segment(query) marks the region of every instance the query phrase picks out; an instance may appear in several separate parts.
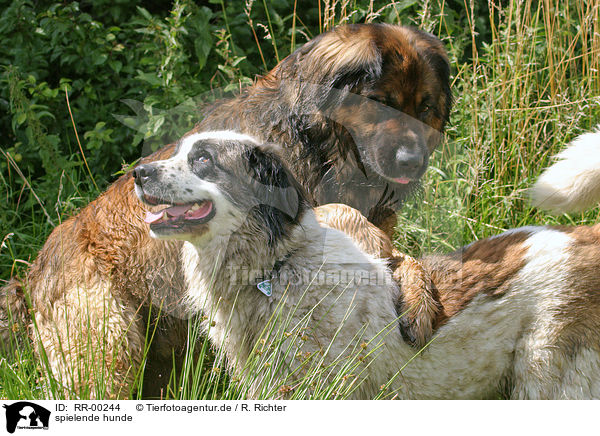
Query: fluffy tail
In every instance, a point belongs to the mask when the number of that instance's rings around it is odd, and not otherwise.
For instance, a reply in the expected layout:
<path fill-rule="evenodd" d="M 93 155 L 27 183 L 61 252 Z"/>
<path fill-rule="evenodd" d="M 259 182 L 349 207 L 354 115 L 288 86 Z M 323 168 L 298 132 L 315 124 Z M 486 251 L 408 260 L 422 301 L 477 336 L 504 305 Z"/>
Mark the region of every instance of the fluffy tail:
<path fill-rule="evenodd" d="M 556 157 L 556 162 L 544 171 L 538 180 L 529 191 L 531 202 L 534 206 L 557 213 L 574 212 L 582 211 L 592 207 L 600 201 L 600 124 L 594 132 L 583 134 L 575 139 L 561 152 Z"/>
<path fill-rule="evenodd" d="M 0 289 L 0 349 L 8 345 L 12 342 L 11 338 L 14 337 L 14 333 L 21 330 L 25 326 L 29 325 L 29 315 L 28 308 L 23 290 L 23 285 L 18 279 L 13 278 L 6 286 Z"/>

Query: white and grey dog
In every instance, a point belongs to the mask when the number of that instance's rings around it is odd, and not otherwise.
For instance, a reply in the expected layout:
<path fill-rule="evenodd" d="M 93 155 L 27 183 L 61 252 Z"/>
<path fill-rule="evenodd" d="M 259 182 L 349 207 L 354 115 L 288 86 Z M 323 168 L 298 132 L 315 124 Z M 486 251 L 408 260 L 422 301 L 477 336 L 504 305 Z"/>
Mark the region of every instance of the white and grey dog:
<path fill-rule="evenodd" d="M 172 158 L 140 166 L 135 171 L 137 196 L 157 208 L 146 217 L 154 237 L 185 240 L 183 256 L 190 303 L 194 309 L 206 313 L 212 326 L 207 331 L 212 342 L 224 349 L 235 374 L 244 375 L 246 362 L 264 349 L 256 348 L 273 322 L 281 323 L 284 331 L 277 372 L 270 372 L 259 383 L 269 383 L 291 396 L 314 361 L 322 371 L 322 382 L 336 382 L 352 398 L 375 398 L 383 392 L 402 398 L 496 398 L 501 388 L 512 398 L 600 398 L 600 282 L 597 270 L 600 259 L 600 229 L 596 227 L 559 228 L 533 227 L 517 229 L 474 243 L 450 255 L 423 259 L 439 291 L 444 310 L 433 342 L 414 359 L 415 350 L 403 341 L 394 305 L 402 294 L 392 279 L 388 264 L 361 251 L 347 234 L 319 225 L 302 192 L 271 147 L 259 143 L 247 136 L 229 132 L 206 132 L 184 136 Z M 258 386 L 250 395 L 261 396 L 270 391 Z M 338 377 L 341 368 L 349 368 L 344 377 Z M 301 334 L 288 334 L 299 326 Z"/>
<path fill-rule="evenodd" d="M 232 368 L 239 373 L 266 329 L 277 318 L 289 337 L 294 330 L 301 344 L 284 357 L 286 372 L 293 373 L 310 366 L 310 355 L 324 365 L 343 366 L 352 358 L 360 359 L 351 395 L 358 398 L 373 398 L 400 368 L 390 362 L 400 362 L 402 341 L 393 302 L 398 298 L 398 291 L 385 262 L 362 252 L 348 236 L 339 231 L 320 226 L 301 189 L 274 153 L 250 137 L 231 132 L 203 132 L 184 137 L 171 159 L 143 165 L 135 169 L 136 191 L 142 200 L 152 205 L 167 204 L 146 217 L 154 237 L 186 240 L 183 255 L 190 303 L 195 310 L 209 314 L 212 325 L 208 335 L 215 345 L 223 346 Z M 293 385 L 299 374 L 287 379 L 280 373 L 279 385 Z"/>

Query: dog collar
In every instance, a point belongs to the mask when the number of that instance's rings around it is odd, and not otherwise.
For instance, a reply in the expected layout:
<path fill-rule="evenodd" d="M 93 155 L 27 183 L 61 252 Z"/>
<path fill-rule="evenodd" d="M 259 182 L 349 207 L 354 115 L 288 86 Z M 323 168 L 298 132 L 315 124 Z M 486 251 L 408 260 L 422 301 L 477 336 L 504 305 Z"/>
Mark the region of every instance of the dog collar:
<path fill-rule="evenodd" d="M 272 297 L 272 290 L 271 279 L 277 274 L 278 274 L 281 269 L 289 260 L 296 251 L 292 251 L 285 255 L 282 259 L 276 261 L 269 275 L 269 279 L 265 279 L 256 284 L 256 286 L 262 293 L 268 297 Z"/>

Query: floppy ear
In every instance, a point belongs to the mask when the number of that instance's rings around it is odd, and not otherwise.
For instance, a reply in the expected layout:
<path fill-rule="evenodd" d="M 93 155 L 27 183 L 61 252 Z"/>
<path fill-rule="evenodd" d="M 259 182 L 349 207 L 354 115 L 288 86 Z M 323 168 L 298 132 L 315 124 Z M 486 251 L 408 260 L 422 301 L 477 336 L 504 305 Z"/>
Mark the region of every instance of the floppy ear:
<path fill-rule="evenodd" d="M 323 35 L 301 50 L 300 63 L 301 72 L 320 79 L 317 83 L 324 81 L 326 85 L 331 85 L 335 87 L 341 87 L 345 85 L 354 85 L 360 80 L 373 79 L 381 75 L 381 54 L 367 27 L 356 25 L 348 25 L 339 27 Z"/>
<path fill-rule="evenodd" d="M 378 78 L 382 72 L 382 62 L 381 53 L 371 34 L 369 26 L 359 25 L 344 25 L 320 35 L 310 41 L 283 60 L 267 77 L 266 83 L 277 84 L 285 95 L 294 97 L 306 104 L 310 104 L 320 107 L 324 104 L 331 103 L 330 99 L 343 98 L 343 93 L 336 93 L 329 95 L 332 89 L 347 91 L 355 90 L 363 84 Z"/>
<path fill-rule="evenodd" d="M 248 169 L 253 180 L 254 193 L 259 202 L 253 211 L 264 224 L 269 236 L 269 245 L 272 245 L 285 234 L 287 226 L 298 223 L 303 211 L 307 206 L 306 197 L 301 187 L 276 154 L 268 149 L 268 146 L 250 148 L 246 154 Z"/>
<path fill-rule="evenodd" d="M 420 56 L 426 60 L 435 73 L 441 85 L 445 99 L 442 105 L 446 111 L 442 119 L 447 120 L 450 112 L 453 100 L 450 87 L 450 66 L 444 45 L 438 38 L 426 32 L 419 29 L 410 27 L 405 29 L 415 37 L 412 42 Z"/>

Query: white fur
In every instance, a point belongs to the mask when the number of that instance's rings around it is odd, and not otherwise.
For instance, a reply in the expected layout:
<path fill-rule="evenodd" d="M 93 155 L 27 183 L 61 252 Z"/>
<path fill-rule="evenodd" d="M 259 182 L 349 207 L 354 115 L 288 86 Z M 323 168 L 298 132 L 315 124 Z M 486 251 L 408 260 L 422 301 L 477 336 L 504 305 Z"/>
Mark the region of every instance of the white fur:
<path fill-rule="evenodd" d="M 188 155 L 192 150 L 193 146 L 200 140 L 207 139 L 212 139 L 238 141 L 248 141 L 256 144 L 255 139 L 249 136 L 230 131 L 211 131 L 192 134 L 182 139 L 178 152 L 170 158 L 156 163 L 164 170 L 163 178 L 169 178 L 173 189 L 177 194 L 177 203 L 189 203 L 206 199 L 210 199 L 213 203 L 213 207 L 221 213 L 218 222 L 211 220 L 206 224 L 213 235 L 219 234 L 228 236 L 238 224 L 239 219 L 248 212 L 243 213 L 232 206 L 217 184 L 201 179 L 192 172 L 187 161 Z M 192 238 L 197 242 L 204 236 L 191 236 L 187 234 L 183 234 L 164 236 L 150 230 L 150 235 L 157 239 L 171 239 L 188 240 Z M 143 197 L 143 190 L 136 183 L 135 192 L 139 197 Z M 168 191 L 163 198 L 170 199 Z"/>
<path fill-rule="evenodd" d="M 499 299 L 480 294 L 462 311 L 453 317 L 438 332 L 432 344 L 416 359 L 407 366 L 402 373 L 405 384 L 404 398 L 497 398 L 499 388 L 507 381 L 514 387 L 509 396 L 515 399 L 583 399 L 600 398 L 600 357 L 598 350 L 583 346 L 579 350 L 566 351 L 557 343 L 565 326 L 553 318 L 569 306 L 570 291 L 568 278 L 570 254 L 569 250 L 574 242 L 566 233 L 539 227 L 524 243 L 527 250 L 525 257 L 526 264 L 518 274 L 508 292 Z"/>
<path fill-rule="evenodd" d="M 544 171 L 530 191 L 531 202 L 535 206 L 558 213 L 582 211 L 595 205 L 600 198 L 600 125 L 595 132 L 584 134 L 578 137 L 565 149 L 556 156 L 556 162 Z"/>
<path fill-rule="evenodd" d="M 501 385 L 510 380 L 515 387 L 509 395 L 514 398 L 546 399 L 553 398 L 600 398 L 600 357 L 597 351 L 585 347 L 567 356 L 556 344 L 556 338 L 561 336 L 553 317 L 568 302 L 569 294 L 567 283 L 569 250 L 574 241 L 566 233 L 546 228 L 526 228 L 532 235 L 523 243 L 526 249 L 525 264 L 507 293 L 498 298 L 480 294 L 470 304 L 441 327 L 432 343 L 415 358 L 417 351 L 404 342 L 397 327 L 393 302 L 398 292 L 383 264 L 360 251 L 349 238 L 337 231 L 319 227 L 311 212 L 302 220 L 302 230 L 294 235 L 296 254 L 289 260 L 291 268 L 317 271 L 324 266 L 322 258 L 328 259 L 327 268 L 347 268 L 349 264 L 362 265 L 386 278 L 384 284 L 377 286 L 365 282 L 353 287 L 343 282 L 339 288 L 317 283 L 310 285 L 304 296 L 303 289 L 276 288 L 270 299 L 251 286 L 232 287 L 226 270 L 216 270 L 211 260 L 213 247 L 186 245 L 183 252 L 184 267 L 190 288 L 190 300 L 195 310 L 206 312 L 215 324 L 208 332 L 213 343 L 223 347 L 238 372 L 252 351 L 247 341 L 249 331 L 261 331 L 273 314 L 275 306 L 286 297 L 283 315 L 292 317 L 292 324 L 300 323 L 301 316 L 312 313 L 308 327 L 321 326 L 320 334 L 309 335 L 304 348 L 315 352 L 330 344 L 335 333 L 339 330 L 339 335 L 328 350 L 327 363 L 342 354 L 361 327 L 366 329 L 360 341 L 376 337 L 367 350 L 385 344 L 365 369 L 363 385 L 354 394 L 355 398 L 371 398 L 379 393 L 379 387 L 392 378 L 391 388 L 403 399 L 470 399 L 497 398 Z M 291 357 L 287 363 L 290 369 L 297 368 L 297 362 Z M 273 379 L 273 384 L 290 384 L 289 380 Z M 385 337 L 377 336 L 378 331 L 385 331 Z M 325 241 L 324 247 L 314 241 Z M 402 368 L 400 375 L 394 376 Z"/>
<path fill-rule="evenodd" d="M 358 351 L 364 358 L 353 371 L 360 383 L 351 397 L 366 399 L 376 397 L 389 381 L 389 390 L 406 399 L 463 398 L 496 398 L 502 385 L 514 386 L 510 397 L 535 399 L 600 398 L 600 357 L 596 344 L 588 341 L 571 351 L 560 346 L 561 335 L 569 326 L 557 316 L 569 308 L 573 297 L 570 287 L 573 239 L 565 232 L 544 227 L 525 227 L 508 232 L 526 232 L 524 266 L 511 280 L 508 291 L 499 296 L 480 294 L 438 330 L 432 343 L 419 354 L 402 339 L 395 309 L 400 293 L 385 262 L 365 254 L 345 233 L 319 226 L 313 211 L 306 210 L 299 224 L 291 226 L 283 239 L 274 246 L 268 246 L 263 234 L 251 225 L 242 230 L 226 223 L 215 224 L 197 240 L 190 237 L 181 250 L 190 307 L 208 316 L 207 333 L 213 344 L 222 348 L 237 377 L 248 376 L 246 362 L 255 355 L 256 346 L 268 326 L 276 319 L 275 330 L 292 334 L 276 347 L 279 373 L 260 372 L 250 396 L 260 396 L 265 383 L 277 390 L 282 385 L 295 385 L 310 368 L 303 367 L 297 353 L 308 353 L 332 371 L 321 380 L 328 384 L 347 357 Z M 264 271 L 285 257 L 285 270 L 305 279 L 297 282 L 271 280 L 273 294 L 269 297 L 262 294 L 251 279 L 264 278 Z M 219 223 L 229 202 L 216 186 L 214 191 L 204 191 L 209 199 L 223 201 L 213 221 Z M 348 270 L 356 275 L 339 275 L 336 282 L 320 281 L 321 271 L 338 271 Z M 247 281 L 236 282 L 235 276 L 244 269 L 249 270 Z M 172 160 L 168 169 L 181 167 Z M 493 247 L 495 237 L 486 241 Z"/>
<path fill-rule="evenodd" d="M 391 379 L 399 369 L 396 356 L 401 354 L 399 347 L 403 343 L 397 324 L 393 301 L 397 298 L 398 290 L 384 262 L 362 252 L 348 236 L 338 231 L 319 226 L 312 211 L 307 211 L 301 222 L 294 230 L 289 247 L 295 253 L 286 263 L 286 269 L 308 278 L 299 283 L 285 284 L 273 281 L 273 296 L 266 297 L 253 285 L 231 285 L 232 272 L 263 264 L 268 255 L 263 247 L 255 247 L 257 251 L 254 262 L 233 258 L 224 261 L 222 257 L 215 262 L 221 241 L 197 247 L 190 243 L 184 245 L 182 256 L 185 274 L 189 284 L 189 300 L 194 309 L 207 315 L 215 323 L 208 331 L 211 341 L 218 346 L 222 346 L 238 374 L 251 353 L 253 343 L 249 343 L 248 338 L 257 339 L 274 315 L 282 321 L 276 326 L 291 331 L 306 324 L 306 338 L 299 350 L 304 353 L 324 353 L 325 364 L 344 364 L 343 358 L 362 343 L 368 343 L 365 354 L 372 352 L 371 358 L 365 360 L 355 372 L 364 380 L 353 396 L 357 398 L 371 398 L 377 395 L 381 386 Z M 351 277 L 342 276 L 336 284 L 318 281 L 318 274 L 323 271 L 355 270 L 359 268 L 365 272 Z M 295 352 L 285 357 L 286 367 L 291 370 L 299 368 L 300 364 Z M 277 304 L 282 304 L 281 313 L 277 314 Z M 397 379 L 395 389 L 401 387 Z"/>
<path fill-rule="evenodd" d="M 555 318 L 567 309 L 572 298 L 569 275 L 571 258 L 570 249 L 575 242 L 570 236 L 560 231 L 549 229 L 534 235 L 525 242 L 529 248 L 526 257 L 527 263 L 518 275 L 514 289 L 515 301 L 518 305 L 512 313 L 521 313 L 531 318 L 522 331 L 515 350 L 515 360 L 513 372 L 514 384 L 513 397 L 519 399 L 533 398 L 576 399 L 599 398 L 600 380 L 600 357 L 597 350 L 593 351 L 583 346 L 579 349 L 567 350 L 559 343 L 561 335 L 567 326 Z"/>
<path fill-rule="evenodd" d="M 209 131 L 205 132 L 195 133 L 183 138 L 176 154 L 169 159 L 172 160 L 183 160 L 187 159 L 187 156 L 196 142 L 200 140 L 207 139 L 227 140 L 236 141 L 249 141 L 257 144 L 256 139 L 248 135 L 239 133 L 232 131 Z"/>

